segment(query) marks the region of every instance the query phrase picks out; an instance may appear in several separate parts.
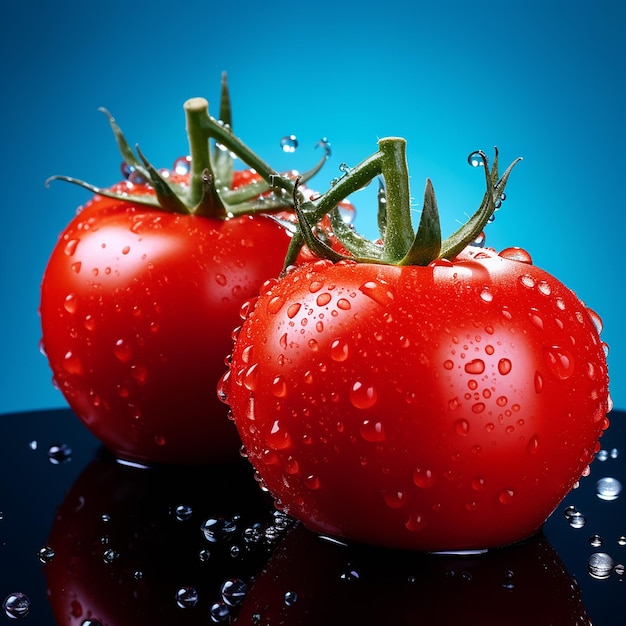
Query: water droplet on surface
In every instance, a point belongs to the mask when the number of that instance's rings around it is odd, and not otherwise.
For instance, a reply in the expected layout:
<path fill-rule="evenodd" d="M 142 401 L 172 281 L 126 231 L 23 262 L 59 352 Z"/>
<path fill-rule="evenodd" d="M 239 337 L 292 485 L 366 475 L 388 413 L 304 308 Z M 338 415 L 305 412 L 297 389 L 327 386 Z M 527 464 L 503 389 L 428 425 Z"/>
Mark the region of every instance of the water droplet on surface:
<path fill-rule="evenodd" d="M 485 362 L 481 359 L 474 359 L 466 364 L 464 368 L 467 373 L 475 375 L 478 375 L 484 372 L 485 368 Z"/>
<path fill-rule="evenodd" d="M 517 247 L 510 247 L 502 250 L 498 255 L 503 258 L 520 262 L 528 264 L 532 264 L 532 259 L 530 254 L 525 250 L 521 248 Z"/>
<path fill-rule="evenodd" d="M 298 146 L 298 141 L 295 135 L 291 134 L 283 137 L 280 141 L 280 145 L 284 153 L 291 153 L 295 152 Z"/>
<path fill-rule="evenodd" d="M 373 281 L 367 281 L 359 287 L 359 291 L 379 304 L 385 306 L 389 304 L 393 301 L 394 297 L 393 293 L 388 288 L 386 285 Z"/>
<path fill-rule="evenodd" d="M 413 473 L 413 482 L 417 487 L 424 488 L 430 488 L 434 486 L 436 479 L 432 471 L 428 469 L 424 468 L 416 468 Z"/>
<path fill-rule="evenodd" d="M 40 548 L 38 552 L 38 558 L 41 563 L 46 564 L 52 561 L 55 555 L 54 551 L 50 546 L 45 546 Z"/>
<path fill-rule="evenodd" d="M 527 444 L 526 449 L 529 454 L 534 454 L 538 451 L 539 447 L 539 440 L 538 435 L 534 434 L 529 440 Z"/>
<path fill-rule="evenodd" d="M 287 591 L 284 595 L 284 604 L 289 607 L 294 605 L 297 601 L 298 597 L 298 594 L 294 591 Z"/>
<path fill-rule="evenodd" d="M 199 598 L 198 593 L 194 588 L 187 586 L 178 589 L 175 595 L 176 603 L 179 608 L 184 609 L 195 607 L 198 603 Z"/>
<path fill-rule="evenodd" d="M 409 515 L 409 516 L 405 523 L 405 528 L 412 532 L 417 532 L 423 529 L 426 525 L 426 521 L 423 515 L 416 513 Z"/>
<path fill-rule="evenodd" d="M 301 307 L 301 303 L 293 303 L 288 307 L 287 311 L 287 315 L 289 319 L 293 319 L 298 313 Z"/>
<path fill-rule="evenodd" d="M 401 491 L 391 491 L 389 492 L 384 492 L 382 495 L 385 503 L 388 507 L 392 509 L 396 509 L 401 508 L 406 505 L 406 493 Z"/>
<path fill-rule="evenodd" d="M 127 341 L 123 339 L 118 339 L 114 345 L 113 352 L 117 359 L 123 363 L 127 363 L 132 356 L 132 351 Z"/>
<path fill-rule="evenodd" d="M 175 174 L 184 176 L 190 172 L 191 168 L 191 156 L 183 156 L 176 159 L 173 164 L 172 169 Z"/>
<path fill-rule="evenodd" d="M 608 460 L 609 456 L 609 452 L 605 449 L 601 449 L 596 455 L 596 459 L 601 462 L 604 462 Z"/>
<path fill-rule="evenodd" d="M 29 614 L 31 606 L 30 600 L 26 594 L 19 592 L 9 593 L 4 600 L 2 606 L 7 618 L 12 619 L 20 619 L 25 617 Z"/>
<path fill-rule="evenodd" d="M 355 408 L 362 409 L 366 409 L 370 408 L 376 404 L 378 396 L 375 388 L 360 381 L 356 381 L 352 386 L 349 393 L 350 401 Z"/>
<path fill-rule="evenodd" d="M 277 397 L 282 398 L 286 397 L 288 391 L 287 384 L 285 378 L 281 375 L 277 375 L 272 382 L 271 387 L 272 394 Z"/>
<path fill-rule="evenodd" d="M 80 240 L 76 239 L 72 239 L 67 241 L 64 248 L 64 254 L 67 256 L 73 256 L 75 253 Z"/>
<path fill-rule="evenodd" d="M 53 444 L 48 450 L 48 459 L 51 464 L 57 465 L 71 461 L 72 449 L 66 444 Z"/>
<path fill-rule="evenodd" d="M 457 434 L 461 436 L 465 436 L 469 434 L 470 428 L 470 423 L 464 419 L 460 419 L 455 421 L 454 425 L 454 429 Z"/>
<path fill-rule="evenodd" d="M 619 496 L 622 489 L 622 485 L 620 481 L 611 477 L 605 477 L 598 480 L 596 484 L 596 494 L 598 498 L 607 501 L 615 501 Z"/>
<path fill-rule="evenodd" d="M 514 501 L 515 494 L 514 490 L 510 489 L 506 489 L 499 493 L 498 500 L 501 504 L 507 505 Z"/>
<path fill-rule="evenodd" d="M 348 358 L 349 354 L 349 346 L 347 342 L 343 339 L 334 339 L 331 343 L 329 352 L 332 360 L 338 362 L 343 362 Z"/>
<path fill-rule="evenodd" d="M 518 280 L 519 280 L 520 284 L 526 288 L 531 289 L 535 287 L 536 283 L 535 279 L 529 274 L 525 274 L 520 276 Z"/>
<path fill-rule="evenodd" d="M 237 529 L 237 525 L 235 519 L 219 516 L 221 517 L 212 517 L 205 520 L 201 526 L 201 530 L 206 540 L 212 543 L 216 543 L 232 539 Z"/>
<path fill-rule="evenodd" d="M 373 420 L 364 420 L 361 424 L 359 430 L 361 436 L 366 442 L 376 443 L 384 441 L 386 439 L 383 425 L 381 422 Z"/>
<path fill-rule="evenodd" d="M 510 360 L 506 358 L 504 358 L 499 360 L 498 365 L 498 370 L 501 375 L 508 375 L 510 372 L 512 368 L 512 364 Z"/>
<path fill-rule="evenodd" d="M 573 374 L 575 369 L 575 363 L 573 355 L 567 350 L 558 346 L 551 346 L 547 347 L 544 347 L 544 359 L 550 371 L 560 380 L 565 380 Z"/>
<path fill-rule="evenodd" d="M 484 287 L 481 291 L 480 293 L 480 297 L 483 301 L 488 302 L 492 302 L 493 300 L 493 294 L 489 288 L 488 287 Z"/>
<path fill-rule="evenodd" d="M 609 554 L 601 552 L 591 554 L 588 560 L 588 571 L 591 577 L 599 580 L 603 580 L 609 578 L 613 570 L 614 562 L 612 558 Z"/>
<path fill-rule="evenodd" d="M 321 294 L 316 298 L 316 304 L 321 307 L 325 306 L 331 301 L 332 297 L 330 293 L 326 292 L 325 292 Z"/>

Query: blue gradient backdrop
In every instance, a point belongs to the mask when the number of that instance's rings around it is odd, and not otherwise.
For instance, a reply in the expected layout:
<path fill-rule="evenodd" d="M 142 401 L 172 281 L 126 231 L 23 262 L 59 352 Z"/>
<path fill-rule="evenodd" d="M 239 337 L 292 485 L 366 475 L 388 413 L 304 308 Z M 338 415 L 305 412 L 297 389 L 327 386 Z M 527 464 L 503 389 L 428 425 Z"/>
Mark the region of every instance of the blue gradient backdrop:
<path fill-rule="evenodd" d="M 236 133 L 277 168 L 307 168 L 321 155 L 313 147 L 323 135 L 332 141 L 333 155 L 316 184 L 324 189 L 343 161 L 352 166 L 375 150 L 378 137 L 398 134 L 408 139 L 408 157 L 417 211 L 426 177 L 433 179 L 446 235 L 476 207 L 483 193 L 483 176 L 465 162 L 471 150 L 499 146 L 503 163 L 524 156 L 510 183 L 507 201 L 487 231 L 487 244 L 499 249 L 514 244 L 530 250 L 535 262 L 560 278 L 605 319 L 604 339 L 610 346 L 612 393 L 616 406 L 626 409 L 622 259 L 621 251 L 626 215 L 621 188 L 623 181 L 626 5 L 618 0 L 529 0 L 513 3 L 489 1 L 386 2 L 371 4 L 356 0 L 303 2 L 147 2 L 31 1 L 6 3 L 0 23 L 0 57 L 2 61 L 2 191 L 0 412 L 65 405 L 62 396 L 52 387 L 47 362 L 39 352 L 38 290 L 45 263 L 60 232 L 89 194 L 59 182 L 46 189 L 43 181 L 52 174 L 67 174 L 104 186 L 119 179 L 119 157 L 105 117 L 96 109 L 104 105 L 115 115 L 131 143 L 139 142 L 153 163 L 164 168 L 187 151 L 182 104 L 187 98 L 202 95 L 217 105 L 221 70 L 229 71 Z M 353 198 L 359 210 L 357 224 L 364 233 L 374 235 L 374 195 L 366 189 Z M 299 138 L 299 149 L 291 156 L 280 151 L 279 138 L 292 132 Z"/>

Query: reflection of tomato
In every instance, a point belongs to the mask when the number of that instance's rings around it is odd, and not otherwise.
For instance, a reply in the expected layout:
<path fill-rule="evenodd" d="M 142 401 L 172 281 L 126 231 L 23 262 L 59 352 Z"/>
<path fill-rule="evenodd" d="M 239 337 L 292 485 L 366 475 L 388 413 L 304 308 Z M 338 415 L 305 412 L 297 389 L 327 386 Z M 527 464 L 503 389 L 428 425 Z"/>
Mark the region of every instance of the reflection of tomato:
<path fill-rule="evenodd" d="M 213 603 L 221 601 L 220 586 L 230 579 L 247 581 L 267 559 L 267 543 L 244 540 L 245 529 L 260 522 L 262 531 L 273 518 L 271 505 L 255 483 L 247 465 L 242 463 L 194 468 L 167 467 L 144 469 L 121 465 L 107 455 L 91 462 L 76 481 L 58 510 L 47 542 L 56 555 L 44 566 L 50 604 L 59 625 L 82 626 L 88 618 L 106 626 L 156 626 L 211 623 L 210 614 Z M 179 601 L 193 604 L 194 590 L 199 598 L 195 607 L 183 609 L 176 604 L 178 590 L 184 590 Z M 239 558 L 234 558 L 233 545 L 241 550 Z M 211 527 L 215 530 L 210 541 L 205 538 Z"/>
<path fill-rule="evenodd" d="M 555 551 L 543 537 L 538 536 L 527 542 L 473 556 L 449 556 L 402 552 L 332 544 L 302 527 L 293 530 L 273 554 L 268 564 L 254 582 L 235 622 L 242 625 L 288 626 L 351 625 L 425 624 L 432 625 L 460 624 L 482 626 L 583 626 L 591 624 L 581 600 L 579 590 Z"/>

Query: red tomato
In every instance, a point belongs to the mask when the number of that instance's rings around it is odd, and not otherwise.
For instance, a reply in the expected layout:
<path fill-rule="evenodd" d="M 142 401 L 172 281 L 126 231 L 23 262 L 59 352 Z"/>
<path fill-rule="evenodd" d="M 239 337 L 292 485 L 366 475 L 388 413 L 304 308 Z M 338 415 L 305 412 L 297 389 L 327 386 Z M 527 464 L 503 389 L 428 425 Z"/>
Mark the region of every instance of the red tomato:
<path fill-rule="evenodd" d="M 280 279 L 267 282 L 257 302 L 244 307 L 245 319 L 234 346 L 230 368 L 219 385 L 219 394 L 230 406 L 248 457 L 281 509 L 318 532 L 370 544 L 421 550 L 475 549 L 507 544 L 533 535 L 577 481 L 598 449 L 598 439 L 608 424 L 608 379 L 599 318 L 557 279 L 527 261 L 519 251 L 496 252 L 469 247 L 452 261 L 438 260 L 422 267 L 321 260 L 292 270 Z"/>
<path fill-rule="evenodd" d="M 96 195 L 65 229 L 53 251 L 43 277 L 40 308 L 44 348 L 57 385 L 76 414 L 97 437 L 120 458 L 147 463 L 199 463 L 237 457 L 240 444 L 237 433 L 212 390 L 223 372 L 224 360 L 231 347 L 231 330 L 237 323 L 241 302 L 255 294 L 264 280 L 280 272 L 291 237 L 283 226 L 263 214 L 224 219 L 173 213 Z M 132 189 L 132 193 L 153 193 L 149 188 L 121 183 L 116 190 Z"/>

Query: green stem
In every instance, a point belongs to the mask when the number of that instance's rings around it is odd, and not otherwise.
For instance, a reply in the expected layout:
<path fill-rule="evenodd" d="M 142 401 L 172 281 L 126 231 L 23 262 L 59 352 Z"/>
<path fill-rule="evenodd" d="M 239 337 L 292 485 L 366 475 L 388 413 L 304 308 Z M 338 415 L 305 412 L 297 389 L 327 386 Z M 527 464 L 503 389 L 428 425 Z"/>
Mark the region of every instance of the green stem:
<path fill-rule="evenodd" d="M 406 159 L 406 141 L 401 138 L 390 137 L 379 140 L 379 149 L 382 154 L 382 173 L 386 186 L 386 207 L 387 212 L 385 244 L 385 259 L 392 264 L 401 260 L 409 250 L 414 238 L 414 232 L 411 220 L 411 208 L 408 169 Z"/>
<path fill-rule="evenodd" d="M 198 205 L 202 198 L 205 185 L 206 171 L 212 174 L 208 140 L 204 128 L 204 120 L 208 113 L 208 100 L 199 97 L 187 100 L 184 105 L 191 161 L 191 170 L 189 190 L 189 203 L 193 206 Z"/>

